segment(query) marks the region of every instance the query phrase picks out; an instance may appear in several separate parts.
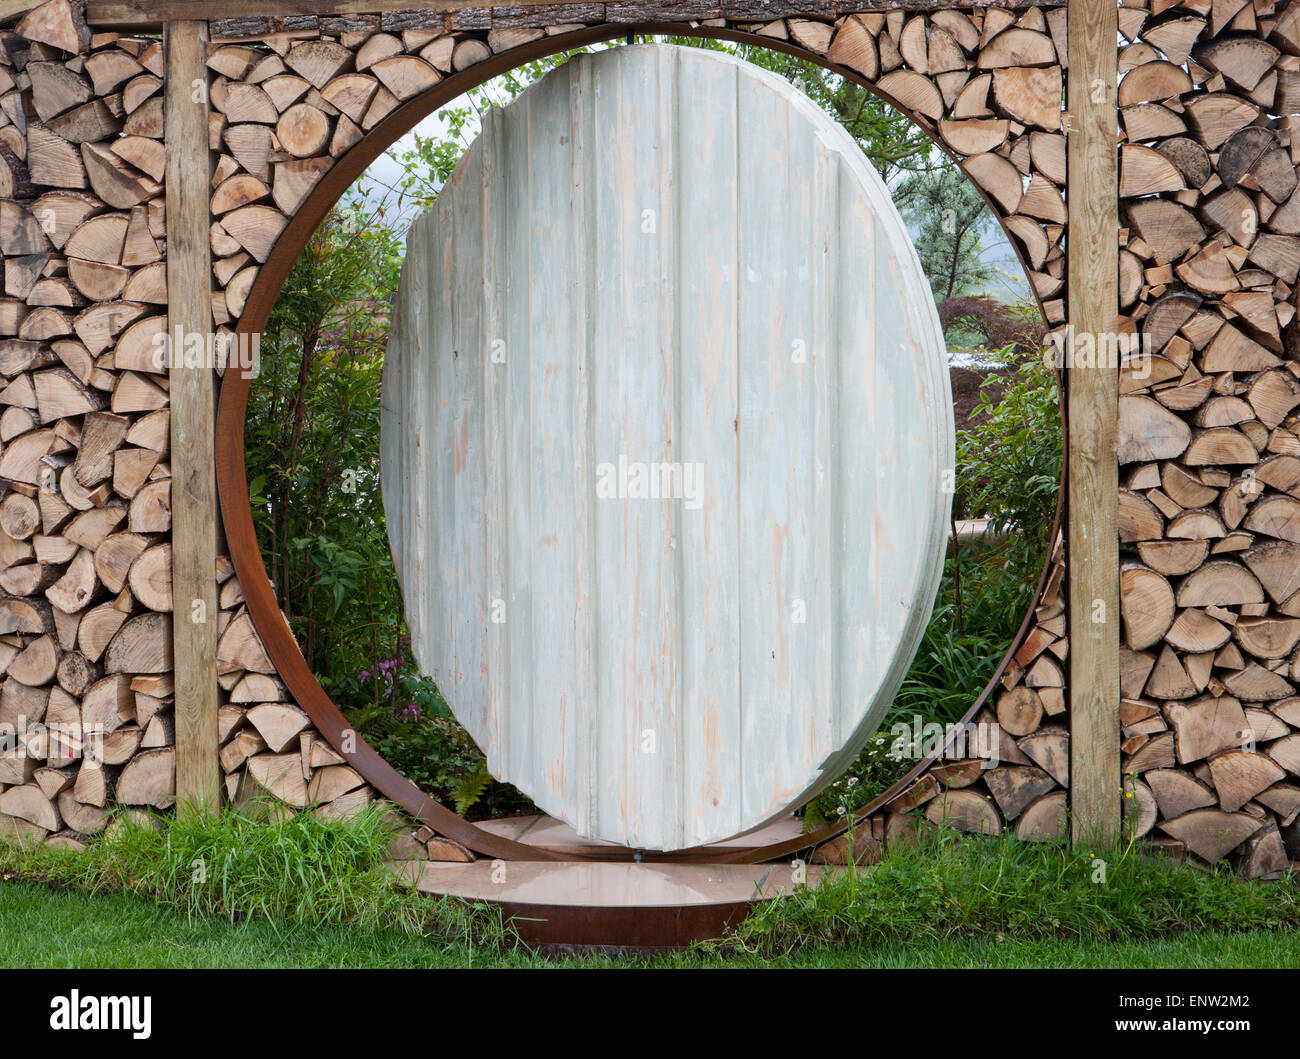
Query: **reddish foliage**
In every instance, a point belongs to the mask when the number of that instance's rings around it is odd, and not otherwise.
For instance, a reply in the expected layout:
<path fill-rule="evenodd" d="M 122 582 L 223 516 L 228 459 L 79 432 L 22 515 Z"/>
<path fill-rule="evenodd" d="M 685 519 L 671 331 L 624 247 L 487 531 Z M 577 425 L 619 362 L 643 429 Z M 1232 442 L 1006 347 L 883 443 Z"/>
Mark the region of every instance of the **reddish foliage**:
<path fill-rule="evenodd" d="M 982 294 L 949 298 L 938 304 L 938 312 L 945 334 L 953 327 L 976 334 L 987 348 L 996 349 L 1013 346 L 1018 353 L 1040 350 L 1044 335 L 1044 327 L 1040 316 L 1034 308 L 999 302 L 990 296 Z"/>
<path fill-rule="evenodd" d="M 323 322 L 319 343 L 322 348 L 337 352 L 346 351 L 352 354 L 382 354 L 387 344 L 390 325 L 391 304 L 385 301 L 371 299 L 354 301 L 341 306 L 335 314 Z"/>

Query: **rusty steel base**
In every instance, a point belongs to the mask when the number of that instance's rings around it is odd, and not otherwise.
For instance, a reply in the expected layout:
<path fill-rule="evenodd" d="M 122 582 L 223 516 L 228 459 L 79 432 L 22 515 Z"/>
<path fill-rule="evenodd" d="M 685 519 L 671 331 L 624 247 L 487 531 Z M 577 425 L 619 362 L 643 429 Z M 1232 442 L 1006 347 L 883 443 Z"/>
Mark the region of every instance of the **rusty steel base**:
<path fill-rule="evenodd" d="M 795 869 L 789 865 L 695 864 L 557 861 L 510 862 L 480 860 L 466 864 L 406 862 L 393 866 L 401 880 L 425 893 L 497 905 L 525 944 L 553 951 L 575 949 L 664 950 L 685 947 L 696 941 L 717 938 L 744 919 L 754 903 L 781 898 L 796 889 Z M 806 885 L 814 887 L 827 875 L 826 867 L 805 867 Z"/>

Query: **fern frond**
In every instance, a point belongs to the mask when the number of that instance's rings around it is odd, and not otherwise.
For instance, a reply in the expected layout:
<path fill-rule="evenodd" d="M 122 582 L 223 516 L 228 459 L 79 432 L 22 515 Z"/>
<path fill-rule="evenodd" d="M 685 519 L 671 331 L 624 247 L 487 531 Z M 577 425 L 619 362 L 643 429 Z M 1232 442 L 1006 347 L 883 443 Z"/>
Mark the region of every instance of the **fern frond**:
<path fill-rule="evenodd" d="M 482 798 L 493 778 L 488 771 L 484 761 L 471 773 L 460 778 L 453 786 L 452 795 L 457 814 L 464 816 L 468 810 Z"/>

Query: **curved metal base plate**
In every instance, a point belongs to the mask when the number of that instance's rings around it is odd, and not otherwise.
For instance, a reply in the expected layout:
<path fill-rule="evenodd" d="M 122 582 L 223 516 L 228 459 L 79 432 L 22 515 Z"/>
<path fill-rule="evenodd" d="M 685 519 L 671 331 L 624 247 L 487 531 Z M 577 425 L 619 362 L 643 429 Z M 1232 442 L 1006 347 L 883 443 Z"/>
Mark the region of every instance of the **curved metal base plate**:
<path fill-rule="evenodd" d="M 719 937 L 742 920 L 754 902 L 776 899 L 795 890 L 794 871 L 790 865 L 686 864 L 555 861 L 512 862 L 479 860 L 468 864 L 405 862 L 394 866 L 401 880 L 427 894 L 498 904 L 525 944 L 551 949 L 598 948 L 649 950 L 685 947 L 695 941 Z M 806 886 L 815 887 L 833 868 L 806 866 Z"/>

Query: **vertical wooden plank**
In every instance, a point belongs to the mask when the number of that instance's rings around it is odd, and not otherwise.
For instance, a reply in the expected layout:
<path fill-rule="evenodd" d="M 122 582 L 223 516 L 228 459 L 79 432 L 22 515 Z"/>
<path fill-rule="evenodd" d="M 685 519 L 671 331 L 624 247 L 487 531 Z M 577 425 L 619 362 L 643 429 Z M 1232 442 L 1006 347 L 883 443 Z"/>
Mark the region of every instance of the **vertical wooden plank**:
<path fill-rule="evenodd" d="M 772 94 L 766 82 L 744 77 L 738 87 L 737 123 L 742 131 L 767 127 L 764 135 L 740 134 L 739 182 L 741 294 L 738 315 L 740 358 L 739 579 L 745 590 L 741 621 L 742 762 L 767 757 L 772 771 L 761 780 L 749 769 L 744 776 L 743 812 L 751 818 L 765 817 L 799 794 L 806 781 L 800 766 L 810 755 L 809 739 L 824 735 L 811 723 L 815 683 L 809 631 L 817 616 L 811 613 L 811 534 L 819 512 L 814 510 L 813 431 L 807 417 L 810 406 L 810 284 L 813 246 L 824 241 L 812 195 L 817 165 L 823 161 L 814 129 L 796 119 L 787 100 L 774 115 Z M 782 217 L 782 225 L 751 223 L 766 212 Z"/>
<path fill-rule="evenodd" d="M 786 617 L 800 641 L 800 650 L 806 654 L 805 675 L 811 687 L 809 725 L 801 735 L 806 753 L 811 759 L 822 753 L 821 747 L 837 748 L 838 683 L 836 677 L 840 626 L 838 621 L 839 583 L 835 558 L 836 518 L 841 512 L 835 497 L 833 466 L 835 459 L 839 399 L 830 382 L 829 368 L 843 353 L 835 339 L 840 258 L 839 217 L 839 182 L 842 158 L 814 140 L 808 143 L 808 188 L 816 232 L 810 256 L 811 292 L 807 307 L 806 333 L 793 340 L 800 344 L 786 352 L 793 365 L 802 367 L 811 447 L 807 469 L 810 514 L 803 586 L 798 587 L 799 613 L 793 608 Z M 795 151 L 792 161 L 802 157 Z"/>
<path fill-rule="evenodd" d="M 440 506 L 426 503 L 423 514 L 428 518 L 441 517 L 444 509 L 455 518 L 454 392 L 451 385 L 453 356 L 457 349 L 452 310 L 455 293 L 448 277 L 455 256 L 454 215 L 449 200 L 438 200 L 421 248 L 428 285 L 427 291 L 422 297 L 416 292 L 423 316 L 421 325 L 429 337 L 422 349 L 424 363 L 415 375 L 414 384 L 423 404 L 430 448 L 422 456 L 427 481 L 437 483 Z M 443 669 L 433 673 L 444 695 L 454 702 L 462 675 L 457 669 L 457 624 L 455 592 L 448 590 L 420 600 L 425 629 L 435 630 L 446 646 Z M 430 531 L 429 568 L 436 583 L 455 587 L 456 557 L 452 532 Z M 422 581 L 429 584 L 429 573 Z"/>
<path fill-rule="evenodd" d="M 460 208 L 445 219 L 448 240 L 440 285 L 451 293 L 447 313 L 454 340 L 449 361 L 446 393 L 452 403 L 447 412 L 452 432 L 446 454 L 451 457 L 452 503 L 456 516 L 447 543 L 454 590 L 449 596 L 453 629 L 455 688 L 458 701 L 473 701 L 481 707 L 488 702 L 487 638 L 481 632 L 489 627 L 491 600 L 481 579 L 487 567 L 485 424 L 485 363 L 490 357 L 482 308 L 485 256 L 485 196 L 480 193 L 464 197 Z M 481 154 L 456 177 L 478 188 L 483 178 Z M 480 263 L 478 268 L 454 268 L 454 259 Z M 482 725 L 482 712 L 475 723 Z"/>
<path fill-rule="evenodd" d="M 738 68 L 717 64 L 683 72 L 677 83 L 676 151 L 717 178 L 676 187 L 680 272 L 699 278 L 678 288 L 678 348 L 680 411 L 677 446 L 682 462 L 707 461 L 698 509 L 681 511 L 680 647 L 682 727 L 697 750 L 679 762 L 683 800 L 690 817 L 684 837 L 688 845 L 698 842 L 700 824 L 742 830 L 739 693 L 741 588 L 733 544 L 739 523 L 737 406 L 738 336 L 735 325 L 738 293 L 738 212 L 733 190 L 739 177 L 738 130 L 733 112 Z M 706 638 L 694 630 L 710 630 Z"/>
<path fill-rule="evenodd" d="M 579 492 L 574 498 L 574 551 L 576 590 L 573 628 L 576 645 L 577 670 L 573 684 L 577 722 L 570 747 L 570 779 L 579 794 L 574 818 L 589 830 L 601 825 L 597 711 L 599 680 L 598 640 L 601 622 L 596 541 L 597 500 L 595 491 L 597 457 L 592 419 L 597 414 L 594 383 L 597 360 L 592 343 L 585 338 L 591 324 L 597 295 L 588 283 L 572 281 L 568 292 L 574 333 L 583 337 L 576 344 L 576 367 L 573 374 L 574 398 L 575 481 Z M 575 193 L 570 196 L 570 258 L 578 274 L 589 275 L 598 256 L 598 227 L 594 215 L 588 173 L 601 142 L 594 132 L 596 113 L 592 101 L 595 81 L 591 67 L 581 67 L 569 83 L 568 123 Z"/>
<path fill-rule="evenodd" d="M 848 532 L 843 512 L 875 512 L 881 507 L 877 494 L 879 470 L 874 461 L 860 455 L 873 452 L 873 437 L 878 436 L 881 401 L 877 378 L 879 327 L 893 316 L 876 305 L 890 297 L 890 290 L 876 275 L 877 218 L 858 194 L 846 161 L 840 160 L 842 171 L 837 198 L 838 257 L 834 296 L 834 351 L 829 376 L 834 434 L 830 463 L 833 515 L 839 533 Z M 840 690 L 866 686 L 885 665 L 871 632 L 880 620 L 881 603 L 874 590 L 857 607 L 847 606 L 842 592 L 836 592 L 832 615 L 834 644 L 835 746 L 843 747 L 862 717 Z M 864 526 L 854 527 L 852 548 L 835 539 L 836 577 L 845 585 L 879 585 L 881 581 L 881 553 L 874 533 Z M 854 413 L 841 416 L 842 405 Z M 854 394 L 863 394 L 863 399 L 854 403 Z"/>
<path fill-rule="evenodd" d="M 220 806 L 218 755 L 218 701 L 216 675 L 217 607 L 215 576 L 217 508 L 215 490 L 214 431 L 214 376 L 211 364 L 185 368 L 176 355 L 170 368 L 172 503 L 173 640 L 175 667 L 176 794 L 181 811 L 215 812 Z M 207 91 L 196 93 L 196 80 L 206 87 L 206 22 L 186 21 L 167 24 L 165 34 L 167 73 L 165 103 L 167 267 L 169 333 L 175 338 L 178 332 L 208 336 L 213 328 L 210 299 L 211 271 L 207 204 L 210 187 Z"/>
<path fill-rule="evenodd" d="M 554 105 L 529 104 L 526 143 L 537 164 L 530 170 L 527 191 L 528 228 L 520 233 L 530 276 L 528 314 L 517 334 L 529 337 L 527 402 L 520 405 L 533 427 L 526 478 L 531 490 L 530 535 L 526 553 L 532 584 L 530 641 L 547 647 L 532 656 L 532 669 L 526 677 L 532 689 L 531 737 L 537 761 L 546 763 L 540 806 L 567 805 L 583 773 L 575 752 L 590 697 L 585 692 L 589 662 L 582 652 L 587 643 L 579 631 L 587 628 L 582 591 L 587 519 L 581 511 L 585 490 L 585 382 L 583 366 L 567 347 L 560 351 L 546 337 L 571 332 L 579 322 L 569 292 L 580 269 L 572 227 L 545 223 L 541 218 L 571 216 L 573 197 L 565 165 L 581 145 L 569 142 L 572 126 L 568 85 L 560 81 L 543 85 L 537 101 L 564 97 Z M 497 263 L 503 282 L 509 282 L 508 270 Z"/>
<path fill-rule="evenodd" d="M 597 282 L 590 338 L 597 362 L 593 370 L 595 461 L 612 469 L 670 461 L 676 422 L 674 324 L 663 264 L 671 250 L 674 220 L 665 165 L 669 118 L 660 89 L 660 54 L 640 51 L 624 60 L 605 91 L 593 93 L 596 138 L 589 150 L 609 152 L 593 198 L 597 245 L 608 249 L 616 282 Z M 595 507 L 597 581 L 600 586 L 600 626 L 597 639 L 598 695 L 592 711 L 601 710 L 600 760 L 616 774 L 606 782 L 600 798 L 601 820 L 619 819 L 624 842 L 634 838 L 628 821 L 645 821 L 639 845 L 658 849 L 676 833 L 678 814 L 679 660 L 673 635 L 678 594 L 673 501 L 634 494 L 630 485 L 628 498 L 598 498 Z M 611 701 L 624 703 L 615 723 L 605 721 Z M 606 351 L 643 349 L 651 355 L 611 357 Z M 637 138 L 619 135 L 639 122 L 645 133 Z"/>
<path fill-rule="evenodd" d="M 501 510 L 505 521 L 506 635 L 507 690 L 516 703 L 531 702 L 537 691 L 533 684 L 533 578 L 532 543 L 535 537 L 530 503 L 509 503 Z M 504 300 L 506 359 L 503 373 L 507 405 L 513 410 L 526 407 L 531 388 L 535 337 L 531 328 L 528 298 L 508 298 Z M 511 262 L 528 262 L 531 219 L 528 189 L 524 181 L 503 180 L 494 194 L 499 199 L 494 209 L 505 231 L 505 254 L 495 271 L 507 274 Z M 531 425 L 527 415 L 510 414 L 503 422 L 504 486 L 507 495 L 523 484 L 532 482 Z M 504 699 L 501 726 L 503 744 L 502 761 L 512 770 L 526 771 L 533 751 L 533 727 L 510 723 L 512 699 Z M 526 95 L 517 107 L 500 114 L 502 154 L 506 159 L 528 151 L 528 116 L 533 97 Z"/>
<path fill-rule="evenodd" d="M 493 108 L 486 118 L 496 126 L 497 135 L 483 141 L 480 175 L 483 190 L 484 234 L 481 301 L 485 302 L 486 349 L 483 366 L 485 411 L 483 448 L 484 464 L 486 579 L 483 588 L 487 595 L 488 619 L 487 669 L 488 673 L 487 699 L 481 705 L 482 747 L 488 756 L 488 768 L 498 774 L 507 728 L 500 723 L 510 695 L 510 633 L 521 614 L 507 598 L 509 584 L 508 517 L 492 517 L 494 512 L 508 512 L 510 474 L 507 462 L 509 426 L 508 360 L 524 356 L 527 351 L 507 345 L 508 329 L 505 308 L 509 276 L 500 274 L 509 259 L 507 247 L 508 220 L 505 215 L 502 164 L 507 136 L 503 127 L 508 119 L 500 108 Z"/>
<path fill-rule="evenodd" d="M 1120 823 L 1118 534 L 1117 527 L 1117 465 L 1114 451 L 1117 411 L 1117 366 L 1068 367 L 1068 584 L 1070 627 L 1071 825 L 1073 843 L 1104 843 L 1117 837 Z M 1118 224 L 1116 147 L 1117 9 L 1115 0 L 1073 0 L 1068 9 L 1068 194 L 1069 216 L 1068 267 L 1069 285 L 1068 318 L 1073 334 L 1101 337 L 1117 327 L 1117 234 Z"/>

